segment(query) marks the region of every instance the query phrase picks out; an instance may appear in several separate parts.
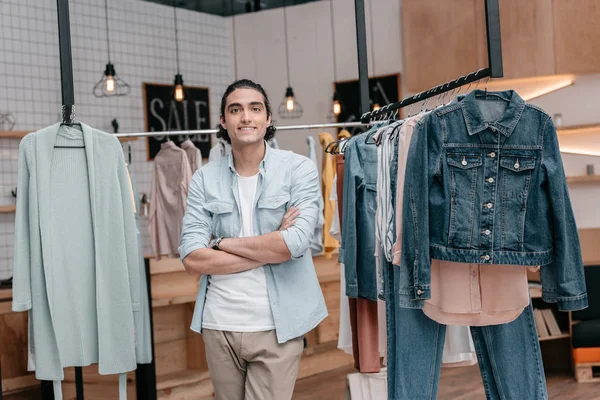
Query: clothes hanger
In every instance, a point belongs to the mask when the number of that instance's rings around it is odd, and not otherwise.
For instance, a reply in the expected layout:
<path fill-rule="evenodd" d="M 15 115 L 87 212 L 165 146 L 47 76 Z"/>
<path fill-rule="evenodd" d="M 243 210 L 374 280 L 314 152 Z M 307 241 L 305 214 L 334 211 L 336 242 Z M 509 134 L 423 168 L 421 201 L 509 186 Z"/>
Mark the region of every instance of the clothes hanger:
<path fill-rule="evenodd" d="M 83 130 L 80 122 L 79 122 L 74 119 L 75 113 L 75 105 L 67 106 L 63 105 L 61 115 L 62 113 L 62 121 L 60 125 L 68 126 L 73 128 L 77 128 L 81 133 Z M 54 148 L 85 148 L 85 146 L 56 146 L 55 144 Z"/>

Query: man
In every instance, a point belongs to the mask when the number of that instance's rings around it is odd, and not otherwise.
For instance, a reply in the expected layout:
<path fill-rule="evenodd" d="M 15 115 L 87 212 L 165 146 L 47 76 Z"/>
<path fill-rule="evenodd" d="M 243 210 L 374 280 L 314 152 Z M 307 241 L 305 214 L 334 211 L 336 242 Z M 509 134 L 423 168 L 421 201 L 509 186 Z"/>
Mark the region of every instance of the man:
<path fill-rule="evenodd" d="M 188 273 L 202 274 L 191 329 L 203 334 L 207 360 L 217 400 L 291 400 L 303 348 L 303 335 L 320 323 L 328 315 L 312 260 L 309 247 L 319 212 L 319 180 L 315 164 L 309 159 L 291 152 L 273 149 L 265 143 L 274 136 L 275 129 L 271 124 L 271 107 L 264 89 L 253 81 L 239 80 L 229 86 L 222 98 L 219 136 L 232 145 L 232 154 L 207 164 L 195 173 L 189 189 L 187 209 L 184 217 L 179 254 Z"/>

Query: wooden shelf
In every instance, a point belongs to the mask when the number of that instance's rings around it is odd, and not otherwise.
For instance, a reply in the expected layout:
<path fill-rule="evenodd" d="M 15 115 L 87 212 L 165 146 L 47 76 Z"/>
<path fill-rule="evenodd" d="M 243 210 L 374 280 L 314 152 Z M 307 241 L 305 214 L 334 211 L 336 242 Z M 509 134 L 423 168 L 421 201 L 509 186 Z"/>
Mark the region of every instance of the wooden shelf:
<path fill-rule="evenodd" d="M 569 134 L 584 133 L 596 133 L 600 132 L 600 124 L 587 124 L 583 125 L 578 125 L 566 126 L 555 129 L 559 135 Z"/>
<path fill-rule="evenodd" d="M 544 337 L 539 337 L 539 341 L 541 342 L 544 341 L 548 341 L 552 340 L 569 338 L 571 334 L 567 333 L 562 333 L 564 334 L 559 335 Z"/>
<path fill-rule="evenodd" d="M 197 369 L 190 369 L 187 370 L 176 372 L 156 377 L 156 386 L 157 390 L 164 390 L 184 385 L 188 385 L 210 380 L 210 376 L 208 371 L 204 371 Z"/>
<path fill-rule="evenodd" d="M 566 178 L 567 184 L 571 184 L 586 183 L 600 182 L 600 175 L 590 175 L 588 176 L 578 176 L 568 177 Z"/>
<path fill-rule="evenodd" d="M 11 288 L 7 288 L 5 289 L 0 289 L 0 301 L 5 301 L 12 300 L 12 290 Z"/>
<path fill-rule="evenodd" d="M 156 274 L 151 276 L 152 292 L 152 306 L 155 307 L 194 302 L 197 295 L 199 282 L 197 278 L 184 272 L 172 272 L 168 273 Z"/>
<path fill-rule="evenodd" d="M 16 212 L 16 205 L 2 205 L 4 206 L 0 206 L 0 213 L 12 213 Z"/>
<path fill-rule="evenodd" d="M 29 133 L 31 132 L 27 131 L 0 131 L 0 138 L 22 138 Z"/>
<path fill-rule="evenodd" d="M 8 314 L 13 313 L 12 308 L 12 301 L 1 301 L 0 304 L 0 315 Z"/>

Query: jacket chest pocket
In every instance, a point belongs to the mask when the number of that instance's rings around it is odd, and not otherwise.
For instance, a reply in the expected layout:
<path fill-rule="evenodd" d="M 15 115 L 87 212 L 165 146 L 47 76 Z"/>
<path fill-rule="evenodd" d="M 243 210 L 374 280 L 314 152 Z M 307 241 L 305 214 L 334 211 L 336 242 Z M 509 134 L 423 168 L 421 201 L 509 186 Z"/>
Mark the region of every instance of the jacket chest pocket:
<path fill-rule="evenodd" d="M 234 204 L 220 201 L 211 201 L 204 205 L 204 208 L 212 213 L 212 233 L 214 236 L 233 237 L 233 227 L 234 223 L 233 218 L 233 214 Z"/>
<path fill-rule="evenodd" d="M 461 154 L 447 154 L 447 164 L 449 168 L 450 180 L 450 219 L 448 240 L 451 247 L 460 248 L 471 248 L 472 244 L 475 214 L 476 207 L 475 206 L 477 184 L 482 166 L 482 157 L 479 155 Z"/>
<path fill-rule="evenodd" d="M 536 161 L 535 157 L 504 156 L 500 158 L 502 206 L 502 215 L 501 244 L 503 248 L 515 251 L 523 251 L 524 227 L 527 201 L 530 185 L 531 175 L 535 167 Z"/>
<path fill-rule="evenodd" d="M 258 215 L 258 222 L 261 230 L 260 234 L 266 234 L 278 230 L 281 224 L 283 216 L 289 207 L 288 204 L 290 200 L 290 193 L 284 193 L 282 194 L 274 195 L 262 198 L 259 199 L 257 203 Z"/>

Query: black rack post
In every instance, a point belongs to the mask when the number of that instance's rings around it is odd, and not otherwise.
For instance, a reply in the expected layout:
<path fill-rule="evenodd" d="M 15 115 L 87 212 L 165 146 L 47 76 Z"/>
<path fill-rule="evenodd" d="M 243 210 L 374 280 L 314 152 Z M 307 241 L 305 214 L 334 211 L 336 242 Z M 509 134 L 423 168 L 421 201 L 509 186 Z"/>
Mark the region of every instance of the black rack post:
<path fill-rule="evenodd" d="M 138 364 L 136 371 L 136 390 L 138 399 L 153 400 L 157 400 L 156 379 L 155 357 L 154 336 L 151 285 L 150 261 L 148 258 L 144 258 L 146 281 L 146 286 L 148 301 L 150 324 L 152 361 L 148 364 Z"/>
<path fill-rule="evenodd" d="M 58 29 L 59 37 L 60 67 L 61 65 L 61 87 L 63 111 L 63 122 L 72 123 L 74 106 L 74 94 L 73 71 L 72 63 L 71 40 L 70 28 L 69 7 L 68 0 L 57 0 Z"/>
<path fill-rule="evenodd" d="M 370 110 L 369 87 L 368 65 L 367 52 L 366 29 L 366 24 L 364 0 L 355 0 L 355 12 L 356 28 L 357 44 L 358 66 L 359 77 L 360 97 L 360 113 L 363 114 Z"/>
<path fill-rule="evenodd" d="M 500 19 L 499 7 L 498 0 L 485 0 L 486 20 L 487 45 L 488 49 L 488 62 L 491 78 L 499 78 L 503 77 L 503 63 L 501 42 Z"/>

